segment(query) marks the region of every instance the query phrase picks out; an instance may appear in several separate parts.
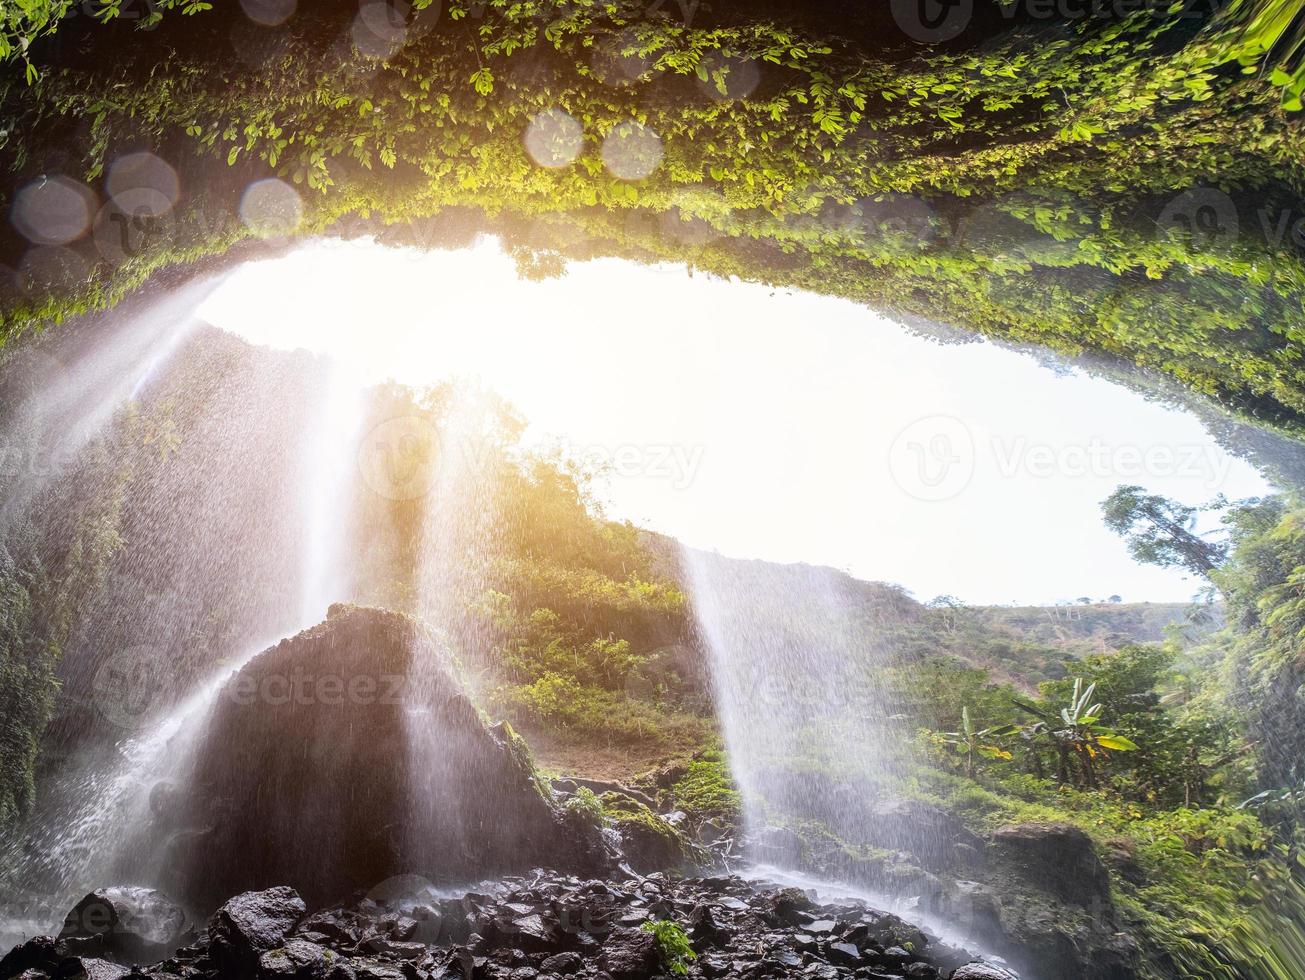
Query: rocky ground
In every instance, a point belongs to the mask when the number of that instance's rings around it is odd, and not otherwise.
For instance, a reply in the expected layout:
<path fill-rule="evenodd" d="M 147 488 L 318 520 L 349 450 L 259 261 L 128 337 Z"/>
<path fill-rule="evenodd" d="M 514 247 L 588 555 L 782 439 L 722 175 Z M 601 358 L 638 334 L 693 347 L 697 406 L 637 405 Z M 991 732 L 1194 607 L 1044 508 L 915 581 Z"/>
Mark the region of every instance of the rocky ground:
<path fill-rule="evenodd" d="M 138 977 L 165 980 L 296 978 L 319 980 L 545 980 L 560 977 L 648 980 L 659 977 L 750 978 L 779 977 L 942 980 L 1002 980 L 1012 975 L 948 946 L 897 917 L 854 902 L 818 904 L 804 891 L 727 876 L 681 879 L 659 874 L 617 882 L 584 879 L 542 870 L 457 897 L 442 896 L 420 879 L 399 877 L 345 903 L 310 912 L 296 891 L 284 886 L 241 894 L 229 900 L 199 929 L 188 924 L 183 912 L 155 890 L 129 887 L 104 889 L 86 896 L 69 914 L 60 936 L 31 939 L 0 960 L 0 980 L 121 980 Z"/>

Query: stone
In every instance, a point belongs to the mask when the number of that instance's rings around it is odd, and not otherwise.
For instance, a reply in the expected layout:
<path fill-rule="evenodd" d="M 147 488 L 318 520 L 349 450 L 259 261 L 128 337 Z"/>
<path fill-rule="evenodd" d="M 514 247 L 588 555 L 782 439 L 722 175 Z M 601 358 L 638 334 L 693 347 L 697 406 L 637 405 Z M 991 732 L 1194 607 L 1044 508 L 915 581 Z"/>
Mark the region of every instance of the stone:
<path fill-rule="evenodd" d="M 658 970 L 659 954 L 655 938 L 651 934 L 640 929 L 618 929 L 613 931 L 604 944 L 598 966 L 614 980 L 645 980 Z"/>
<path fill-rule="evenodd" d="M 56 969 L 62 956 L 53 937 L 36 937 L 12 948 L 0 961 L 0 980 L 10 980 L 29 970 L 51 972 Z"/>
<path fill-rule="evenodd" d="M 854 900 L 816 906 L 804 894 L 728 876 L 702 880 L 655 876 L 617 883 L 585 880 L 538 868 L 525 876 L 499 880 L 489 894 L 468 893 L 457 899 L 425 895 L 426 906 L 359 895 L 308 915 L 296 891 L 285 886 L 238 894 L 213 914 L 207 932 L 157 965 L 130 974 L 137 980 L 568 980 L 665 980 L 668 970 L 655 935 L 641 928 L 649 920 L 662 919 L 683 925 L 698 953 L 687 974 L 715 980 L 852 980 L 938 980 L 969 961 L 893 915 L 874 911 Z M 123 967 L 91 957 L 69 960 L 53 939 L 25 944 L 5 959 L 7 979 L 50 980 L 53 971 L 77 968 L 94 980 L 126 980 Z M 395 938 L 426 929 L 428 921 L 457 914 L 467 926 L 462 945 Z M 778 922 L 776 908 L 810 924 L 805 927 Z M 880 940 L 899 935 L 902 949 Z"/>
<path fill-rule="evenodd" d="M 945 870 L 965 861 L 956 845 L 965 845 L 977 854 L 983 846 L 982 839 L 967 829 L 964 824 L 941 808 L 920 801 L 893 797 L 879 802 L 866 814 L 858 816 L 858 827 L 863 839 L 881 849 L 906 852 L 914 862 L 931 871 Z"/>
<path fill-rule="evenodd" d="M 542 854 L 568 870 L 594 867 L 598 831 L 564 821 L 519 739 L 508 726 L 488 726 L 453 672 L 439 640 L 418 620 L 398 613 L 356 606 L 334 606 L 327 620 L 259 654 L 230 679 L 219 694 L 198 753 L 182 821 L 204 831 L 173 856 L 185 901 L 208 908 L 230 894 L 274 882 L 290 884 L 315 905 L 370 888 L 394 876 L 416 873 L 431 879 L 470 879 L 529 870 Z M 430 742 L 430 752 L 410 752 L 409 727 L 417 715 Z"/>
<path fill-rule="evenodd" d="M 572 952 L 563 952 L 548 957 L 542 961 L 540 965 L 542 970 L 561 975 L 567 975 L 575 973 L 581 970 L 584 964 L 584 960 L 579 954 Z"/>
<path fill-rule="evenodd" d="M 792 924 L 798 924 L 800 914 L 810 911 L 813 907 L 813 903 L 808 895 L 800 889 L 792 887 L 782 888 L 768 902 L 769 914 L 774 921 Z"/>
<path fill-rule="evenodd" d="M 990 849 L 1003 871 L 1020 877 L 1031 886 L 1046 891 L 1060 900 L 1088 908 L 1110 905 L 1109 875 L 1089 835 L 1071 824 L 1047 823 L 1028 823 L 1004 826 L 993 833 Z"/>
<path fill-rule="evenodd" d="M 259 976 L 271 978 L 304 978 L 317 977 L 324 973 L 330 960 L 334 959 L 329 950 L 316 943 L 300 938 L 290 938 L 283 945 L 262 954 L 259 959 Z"/>
<path fill-rule="evenodd" d="M 688 933 L 695 948 L 715 945 L 729 936 L 729 929 L 718 921 L 711 905 L 699 904 L 692 908 L 688 917 Z"/>
<path fill-rule="evenodd" d="M 63 960 L 52 975 L 52 980 L 123 980 L 132 972 L 130 968 L 104 959 L 93 957 L 72 957 Z"/>
<path fill-rule="evenodd" d="M 115 886 L 95 890 L 81 899 L 67 914 L 58 938 L 69 952 L 106 954 L 133 963 L 145 963 L 166 957 L 184 940 L 187 918 L 182 909 L 157 890 L 138 886 Z"/>
<path fill-rule="evenodd" d="M 306 912 L 305 904 L 294 889 L 283 885 L 261 891 L 244 893 L 229 900 L 211 918 L 208 929 L 213 957 L 222 967 L 253 972 L 263 954 L 283 945 L 287 936 Z"/>
<path fill-rule="evenodd" d="M 1015 980 L 1014 975 L 993 965 L 980 962 L 973 962 L 957 968 L 951 975 L 950 980 Z"/>
<path fill-rule="evenodd" d="M 884 949 L 880 955 L 883 960 L 889 963 L 899 965 L 907 963 L 912 957 L 912 954 L 904 948 L 897 946 L 891 946 Z"/>
<path fill-rule="evenodd" d="M 861 952 L 856 945 L 850 943 L 836 942 L 829 945 L 827 955 L 830 961 L 838 965 L 850 967 L 860 966 L 862 962 Z"/>

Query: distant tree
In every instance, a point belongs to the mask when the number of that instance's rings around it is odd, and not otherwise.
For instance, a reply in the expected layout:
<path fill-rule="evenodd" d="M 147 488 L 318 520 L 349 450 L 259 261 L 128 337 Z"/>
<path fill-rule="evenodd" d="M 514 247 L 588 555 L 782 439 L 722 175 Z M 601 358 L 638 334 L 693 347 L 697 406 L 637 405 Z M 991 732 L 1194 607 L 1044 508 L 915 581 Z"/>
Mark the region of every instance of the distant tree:
<path fill-rule="evenodd" d="M 1108 602 L 1114 604 L 1118 604 L 1123 602 L 1122 598 L 1119 594 L 1115 594 L 1108 597 Z"/>
<path fill-rule="evenodd" d="M 937 614 L 945 629 L 950 633 L 955 632 L 960 624 L 961 617 L 969 609 L 963 601 L 952 595 L 940 595 L 926 603 L 926 608 L 932 610 Z"/>
<path fill-rule="evenodd" d="M 1083 597 L 1078 597 L 1076 601 L 1081 605 L 1090 605 L 1092 602 L 1091 598 L 1086 596 L 1081 596 Z"/>
<path fill-rule="evenodd" d="M 1224 505 L 1221 499 L 1203 507 L 1189 506 L 1159 495 L 1147 494 L 1141 486 L 1126 485 L 1118 487 L 1101 505 L 1106 526 L 1126 540 L 1131 555 L 1139 562 L 1166 567 L 1180 566 L 1207 578 L 1227 558 L 1227 544 L 1206 540 L 1192 530 L 1197 512 Z"/>

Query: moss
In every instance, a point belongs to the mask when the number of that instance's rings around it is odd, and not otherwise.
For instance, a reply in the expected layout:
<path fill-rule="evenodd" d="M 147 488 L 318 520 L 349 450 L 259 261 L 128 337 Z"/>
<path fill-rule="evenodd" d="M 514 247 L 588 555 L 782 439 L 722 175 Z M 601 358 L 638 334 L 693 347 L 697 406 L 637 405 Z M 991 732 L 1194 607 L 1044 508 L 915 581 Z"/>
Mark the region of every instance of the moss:
<path fill-rule="evenodd" d="M 692 862 L 694 849 L 687 837 L 680 831 L 658 816 L 644 804 L 623 793 L 611 791 L 599 797 L 605 818 L 611 821 L 622 836 L 626 858 L 639 870 L 662 870 L 684 866 Z"/>
<path fill-rule="evenodd" d="M 670 791 L 675 805 L 696 820 L 713 820 L 727 827 L 733 827 L 741 817 L 741 796 L 734 782 L 724 754 L 718 750 L 704 753 L 690 762 L 684 776 L 673 784 Z"/>
<path fill-rule="evenodd" d="M 1140 940 L 1145 977 L 1184 975 L 1218 978 L 1295 976 L 1292 955 L 1277 948 L 1274 932 L 1261 922 L 1268 910 L 1283 906 L 1282 898 L 1301 889 L 1290 869 L 1270 847 L 1270 832 L 1250 813 L 1224 808 L 1160 810 L 1093 792 L 1083 792 L 1024 777 L 1007 780 L 990 779 L 988 786 L 928 768 L 916 773 L 913 796 L 945 808 L 975 832 L 987 833 L 1006 823 L 1068 822 L 1088 833 L 1102 854 L 1125 847 L 1140 867 L 1142 878 L 1130 881 L 1111 866 L 1112 892 L 1117 906 Z M 1305 949 L 1303 924 L 1278 915 L 1276 927 L 1294 936 L 1284 948 Z"/>
<path fill-rule="evenodd" d="M 504 721 L 498 727 L 507 742 L 513 758 L 520 769 L 529 776 L 530 780 L 542 798 L 551 803 L 553 799 L 553 792 L 548 780 L 541 772 L 536 764 L 528 743 L 508 722 Z"/>

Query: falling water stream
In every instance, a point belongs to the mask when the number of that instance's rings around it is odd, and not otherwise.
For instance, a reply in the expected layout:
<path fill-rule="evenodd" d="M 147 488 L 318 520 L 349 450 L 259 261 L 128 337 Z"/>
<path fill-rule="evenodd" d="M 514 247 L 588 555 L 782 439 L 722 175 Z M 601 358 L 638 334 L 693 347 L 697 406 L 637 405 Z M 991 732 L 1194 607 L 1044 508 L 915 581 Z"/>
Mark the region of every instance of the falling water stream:
<path fill-rule="evenodd" d="M 91 709 L 95 724 L 119 732 L 113 752 L 75 753 L 49 782 L 34 818 L 0 844 L 6 877 L 18 872 L 17 907 L 0 908 L 0 947 L 57 927 L 60 915 L 83 893 L 107 882 L 157 883 L 165 848 L 155 818 L 184 787 L 208 718 L 226 679 L 275 641 L 323 619 L 329 603 L 347 598 L 346 541 L 362 388 L 339 368 L 315 359 L 252 357 L 194 319 L 192 311 L 212 286 L 202 282 L 164 297 L 101 330 L 74 361 L 48 359 L 61 376 L 15 405 L 2 421 L 7 433 L 34 432 L 58 465 L 30 469 L 7 499 L 7 520 L 22 520 L 46 488 L 83 463 L 79 455 L 129 410 L 139 415 L 156 410 L 184 435 L 176 449 L 151 456 L 138 488 L 137 534 L 112 567 L 105 601 L 91 604 L 71 638 L 67 665 L 100 662 L 80 711 Z M 169 650 L 186 650 L 190 631 L 212 604 L 221 603 L 230 624 L 227 643 L 195 676 L 173 674 Z M 150 643 L 116 648 L 126 624 Z M 187 551 L 180 564 L 168 567 L 167 552 Z"/>
<path fill-rule="evenodd" d="M 875 624 L 867 619 L 867 589 L 877 588 L 827 568 L 734 560 L 686 548 L 681 552 L 698 629 L 709 652 L 720 720 L 734 773 L 742 792 L 747 826 L 754 837 L 781 820 L 815 819 L 852 840 L 863 839 L 866 816 L 893 797 L 893 782 L 903 774 L 911 759 L 911 742 L 885 677 L 890 652 L 878 646 Z"/>

